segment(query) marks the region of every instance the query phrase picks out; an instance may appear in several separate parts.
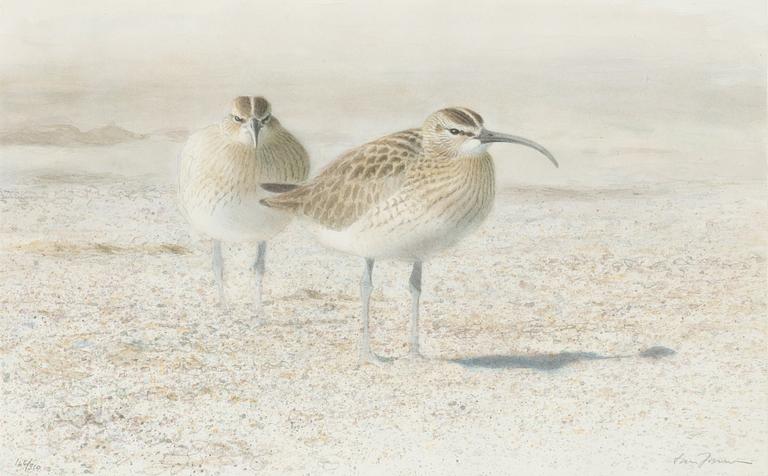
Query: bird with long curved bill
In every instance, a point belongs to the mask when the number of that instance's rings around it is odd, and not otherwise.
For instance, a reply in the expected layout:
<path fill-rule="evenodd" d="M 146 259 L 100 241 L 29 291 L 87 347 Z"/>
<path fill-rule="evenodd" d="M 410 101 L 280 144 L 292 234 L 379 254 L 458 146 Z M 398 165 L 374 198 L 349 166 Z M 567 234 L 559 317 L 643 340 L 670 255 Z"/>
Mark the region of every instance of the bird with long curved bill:
<path fill-rule="evenodd" d="M 218 123 L 196 132 L 189 138 L 180 156 L 178 190 L 181 209 L 192 226 L 198 231 L 212 238 L 213 270 L 219 293 L 220 303 L 226 306 L 222 242 L 239 242 L 254 243 L 257 247 L 257 255 L 253 267 L 256 277 L 256 313 L 261 309 L 262 291 L 267 241 L 285 228 L 292 218 L 289 214 L 263 205 L 259 201 L 268 195 L 258 184 L 265 182 L 277 182 L 295 184 L 307 179 L 309 172 L 308 154 L 298 140 L 274 117 L 270 103 L 262 97 L 241 96 L 234 99 L 229 113 Z"/>
<path fill-rule="evenodd" d="M 305 222 L 323 244 L 331 248 L 364 258 L 364 270 L 361 285 L 361 312 L 360 357 L 362 361 L 379 362 L 380 358 L 370 350 L 369 310 L 374 262 L 380 259 L 406 260 L 413 263 L 409 284 L 412 296 L 410 356 L 421 357 L 419 341 L 419 305 L 422 283 L 422 263 L 437 252 L 453 245 L 478 227 L 488 216 L 495 198 L 494 164 L 487 147 L 498 142 L 520 144 L 537 150 L 557 167 L 558 163 L 549 151 L 535 142 L 518 136 L 493 132 L 485 128 L 482 117 L 471 109 L 455 107 L 440 110 L 430 115 L 419 129 L 411 129 L 389 135 L 360 146 L 344 154 L 306 184 L 294 187 L 277 184 L 263 184 L 266 190 L 284 193 L 261 200 L 265 206 L 290 212 Z"/>

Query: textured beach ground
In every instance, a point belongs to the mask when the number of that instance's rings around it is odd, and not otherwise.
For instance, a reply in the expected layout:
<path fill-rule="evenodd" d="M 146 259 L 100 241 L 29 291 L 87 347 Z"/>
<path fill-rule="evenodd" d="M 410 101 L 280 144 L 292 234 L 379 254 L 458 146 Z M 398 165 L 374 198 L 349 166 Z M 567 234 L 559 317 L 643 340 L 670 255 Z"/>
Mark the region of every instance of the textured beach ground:
<path fill-rule="evenodd" d="M 490 221 L 472 238 L 427 264 L 424 278 L 422 343 L 427 362 L 411 363 L 407 358 L 408 310 L 407 263 L 377 263 L 372 324 L 374 350 L 396 360 L 381 367 L 357 365 L 359 259 L 334 254 L 319 247 L 295 223 L 269 247 L 263 321 L 251 319 L 253 247 L 233 246 L 225 251 L 230 313 L 215 307 L 208 242 L 190 234 L 176 210 L 172 186 L 134 178 L 53 173 L 25 177 L 2 188 L 0 235 L 0 474 L 421 474 L 767 474 L 768 412 L 766 360 L 766 197 L 764 183 L 677 183 L 609 188 L 504 187 Z"/>

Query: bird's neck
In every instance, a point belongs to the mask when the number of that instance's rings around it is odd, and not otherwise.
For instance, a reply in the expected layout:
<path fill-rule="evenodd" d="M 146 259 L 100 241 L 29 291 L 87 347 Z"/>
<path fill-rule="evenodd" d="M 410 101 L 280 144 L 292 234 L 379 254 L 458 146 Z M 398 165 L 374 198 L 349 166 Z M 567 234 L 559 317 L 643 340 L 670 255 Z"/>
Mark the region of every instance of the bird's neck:
<path fill-rule="evenodd" d="M 493 160 L 489 153 L 486 151 L 478 154 L 464 154 L 447 158 L 443 156 L 427 155 L 425 154 L 422 167 L 416 167 L 426 172 L 431 169 L 437 174 L 442 175 L 448 175 L 459 178 L 468 180 L 478 178 L 491 181 L 495 181 L 495 170 Z"/>
<path fill-rule="evenodd" d="M 427 145 L 424 149 L 424 158 L 433 161 L 443 161 L 447 163 L 453 163 L 460 167 L 463 164 L 468 164 L 479 161 L 481 162 L 488 161 L 492 162 L 492 158 L 488 152 L 487 146 L 482 146 L 464 150 L 449 150 L 437 148 L 431 148 Z"/>
<path fill-rule="evenodd" d="M 252 137 L 235 133 L 232 133 L 225 128 L 220 126 L 221 136 L 226 146 L 240 150 L 244 153 L 249 152 L 253 154 L 275 142 L 280 137 L 282 130 L 279 125 L 271 124 L 269 128 L 262 129 L 259 134 L 257 144 L 253 145 Z"/>
<path fill-rule="evenodd" d="M 488 144 L 482 144 L 476 140 L 466 142 L 463 146 L 457 148 L 440 146 L 439 144 L 432 144 L 428 142 L 424 144 L 424 153 L 425 157 L 447 160 L 470 160 L 483 157 L 488 155 Z"/>
<path fill-rule="evenodd" d="M 452 161 L 456 164 L 456 169 L 462 173 L 487 175 L 493 177 L 495 173 L 494 164 L 491 156 L 488 152 L 484 151 L 482 153 L 472 154 L 463 154 Z"/>

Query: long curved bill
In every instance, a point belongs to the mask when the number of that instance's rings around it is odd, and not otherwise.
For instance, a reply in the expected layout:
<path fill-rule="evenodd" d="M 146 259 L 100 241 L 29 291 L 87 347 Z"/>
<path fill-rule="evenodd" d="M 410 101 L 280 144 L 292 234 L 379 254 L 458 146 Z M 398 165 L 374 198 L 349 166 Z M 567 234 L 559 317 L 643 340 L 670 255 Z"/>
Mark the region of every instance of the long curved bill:
<path fill-rule="evenodd" d="M 515 143 L 523 145 L 534 149 L 538 151 L 548 158 L 554 165 L 554 166 L 559 168 L 559 164 L 552 154 L 547 149 L 535 142 L 518 136 L 490 131 L 484 128 L 481 133 L 477 138 L 482 143 L 491 143 L 498 142 Z"/>

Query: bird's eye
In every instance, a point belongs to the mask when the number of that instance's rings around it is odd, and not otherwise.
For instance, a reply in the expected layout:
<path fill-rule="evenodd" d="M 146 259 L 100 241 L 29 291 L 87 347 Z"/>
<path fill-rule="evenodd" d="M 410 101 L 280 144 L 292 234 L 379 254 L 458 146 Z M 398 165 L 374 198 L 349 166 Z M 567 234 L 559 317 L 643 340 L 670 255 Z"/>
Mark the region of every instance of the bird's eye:
<path fill-rule="evenodd" d="M 459 129 L 453 128 L 448 131 L 452 134 L 455 135 L 456 135 L 460 133 Z"/>
<path fill-rule="evenodd" d="M 232 117 L 234 121 L 239 122 L 237 123 L 242 123 L 244 121 L 243 118 L 239 117 L 240 116 L 233 115 Z"/>

